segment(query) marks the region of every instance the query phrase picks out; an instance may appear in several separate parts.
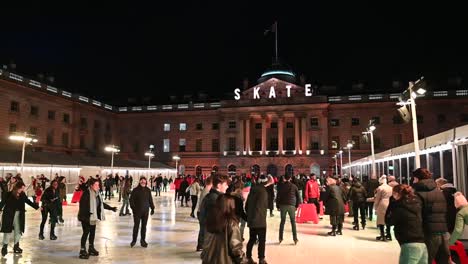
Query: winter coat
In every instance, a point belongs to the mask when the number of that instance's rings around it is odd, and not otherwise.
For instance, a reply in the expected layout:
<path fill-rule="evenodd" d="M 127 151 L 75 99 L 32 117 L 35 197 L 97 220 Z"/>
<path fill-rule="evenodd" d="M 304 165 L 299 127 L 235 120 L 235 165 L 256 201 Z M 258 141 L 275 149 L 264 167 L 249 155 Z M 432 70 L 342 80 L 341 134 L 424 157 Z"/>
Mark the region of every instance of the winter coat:
<path fill-rule="evenodd" d="M 231 195 L 232 196 L 233 196 L 235 200 L 236 215 L 240 222 L 240 219 L 243 219 L 245 221 L 247 221 L 247 216 L 244 209 L 244 200 L 242 194 L 235 192 L 231 193 Z"/>
<path fill-rule="evenodd" d="M 202 189 L 200 186 L 201 185 L 197 182 L 193 182 L 195 183 L 192 183 L 192 185 L 190 185 L 189 189 L 190 195 L 194 195 L 197 196 L 201 193 Z"/>
<path fill-rule="evenodd" d="M 20 194 L 17 200 L 12 193 L 8 192 L 5 197 L 0 203 L 0 210 L 3 210 L 1 226 L 0 232 L 5 233 L 9 233 L 13 231 L 13 227 L 15 212 L 19 210 L 20 229 L 21 233 L 24 233 L 25 227 L 25 203 L 37 210 L 39 207 L 38 205 L 30 201 L 24 193 L 24 192 Z"/>
<path fill-rule="evenodd" d="M 457 210 L 454 204 L 454 195 L 457 191 L 453 184 L 449 183 L 448 183 L 441 186 L 441 189 L 443 193 L 447 203 L 447 210 L 446 217 L 448 230 L 451 234 L 454 231 L 456 218 L 457 214 Z"/>
<path fill-rule="evenodd" d="M 83 193 L 80 199 L 79 206 L 78 216 L 78 220 L 81 222 L 90 223 L 91 210 L 90 205 L 90 198 L 91 194 L 90 193 L 89 188 L 82 192 Z M 101 202 L 102 206 L 97 208 L 97 214 L 100 215 L 102 209 L 111 210 L 114 208 L 110 206 L 101 200 Z"/>
<path fill-rule="evenodd" d="M 129 199 L 130 195 L 132 191 L 131 188 L 130 183 L 126 184 L 125 182 L 124 185 L 121 190 L 122 198 L 125 199 Z"/>
<path fill-rule="evenodd" d="M 393 203 L 393 207 L 390 215 L 389 216 L 389 224 L 394 225 L 394 230 L 395 236 L 400 245 L 407 243 L 424 243 L 424 235 L 422 226 L 421 205 L 418 198 L 410 198 L 408 199 L 401 199 Z"/>
<path fill-rule="evenodd" d="M 421 201 L 422 207 L 422 214 L 424 229 L 425 234 L 441 233 L 448 232 L 446 216 L 447 212 L 447 204 L 443 192 L 437 189 L 435 183 L 433 179 L 423 179 L 413 185 L 413 188 Z"/>
<path fill-rule="evenodd" d="M 247 214 L 247 221 L 249 228 L 266 228 L 267 226 L 266 221 L 268 205 L 268 194 L 266 188 L 263 184 L 255 184 L 251 189 L 245 206 Z"/>
<path fill-rule="evenodd" d="M 182 184 L 182 179 L 180 178 L 176 178 L 174 181 L 175 190 L 177 190 L 177 192 L 180 188 L 181 182 Z"/>
<path fill-rule="evenodd" d="M 187 190 L 187 189 L 189 186 L 189 184 L 187 180 L 183 180 L 180 185 L 179 194 L 180 195 L 182 195 L 186 194 Z"/>
<path fill-rule="evenodd" d="M 374 197 L 375 195 L 376 190 L 379 186 L 379 183 L 377 179 L 370 179 L 366 187 L 367 195 L 368 199 L 370 197 Z"/>
<path fill-rule="evenodd" d="M 468 206 L 462 206 L 456 215 L 456 220 L 454 229 L 449 241 L 449 245 L 453 245 L 461 236 L 463 233 L 465 225 L 468 225 Z"/>
<path fill-rule="evenodd" d="M 308 201 L 308 200 L 313 198 L 320 199 L 320 190 L 318 182 L 315 180 L 311 179 L 306 183 L 305 188 L 305 196 L 304 194 L 305 201 L 309 202 Z"/>
<path fill-rule="evenodd" d="M 327 189 L 326 200 L 324 200 L 325 206 L 325 213 L 328 215 L 333 216 L 337 216 L 344 215 L 345 213 L 345 203 L 346 197 L 340 187 L 336 185 L 329 185 L 331 186 L 327 186 Z"/>
<path fill-rule="evenodd" d="M 243 248 L 242 240 L 240 232 L 239 225 L 233 222 L 228 226 L 226 227 L 226 231 L 218 233 L 214 233 L 206 232 L 204 240 L 203 250 L 201 255 L 202 263 L 205 264 L 240 264 L 244 255 Z"/>
<path fill-rule="evenodd" d="M 200 219 L 199 219 L 202 224 L 206 223 L 207 216 L 209 215 L 211 210 L 215 207 L 216 201 L 218 197 L 218 196 L 222 194 L 217 190 L 213 188 L 211 188 L 211 189 L 201 202 L 200 213 Z"/>
<path fill-rule="evenodd" d="M 151 194 L 151 190 L 147 187 L 143 187 L 139 184 L 137 187 L 132 190 L 130 197 L 129 203 L 134 215 L 141 215 L 147 213 L 150 208 L 154 211 L 155 205 L 154 207 L 153 199 Z"/>
<path fill-rule="evenodd" d="M 59 195 L 61 199 L 61 200 L 65 200 L 66 198 L 67 191 L 66 190 L 66 184 L 64 183 L 59 183 L 58 189 L 59 191 Z"/>
<path fill-rule="evenodd" d="M 284 205 L 295 206 L 297 209 L 301 203 L 300 198 L 299 191 L 296 185 L 295 185 L 290 182 L 285 182 L 285 183 L 278 185 L 278 191 L 277 195 L 276 204 L 278 208 L 282 205 Z"/>
<path fill-rule="evenodd" d="M 374 207 L 376 211 L 377 217 L 377 225 L 385 225 L 385 217 L 388 206 L 389 206 L 390 198 L 391 197 L 393 192 L 391 187 L 387 184 L 382 184 L 382 185 L 378 187 L 376 191 L 374 203 Z"/>
<path fill-rule="evenodd" d="M 266 187 L 266 188 L 268 195 L 268 208 L 271 210 L 275 209 L 274 208 L 274 201 L 275 197 L 274 190 L 274 184 L 272 184 Z"/>
<path fill-rule="evenodd" d="M 52 186 L 47 187 L 41 197 L 41 202 L 42 202 L 41 206 L 49 209 L 50 210 L 58 210 L 58 206 L 60 205 L 60 201 L 59 192 L 58 190 L 54 190 Z"/>
<path fill-rule="evenodd" d="M 348 194 L 348 200 L 351 200 L 353 203 L 353 205 L 360 203 L 362 203 L 366 201 L 367 193 L 366 189 L 358 182 L 354 183 L 350 190 Z"/>

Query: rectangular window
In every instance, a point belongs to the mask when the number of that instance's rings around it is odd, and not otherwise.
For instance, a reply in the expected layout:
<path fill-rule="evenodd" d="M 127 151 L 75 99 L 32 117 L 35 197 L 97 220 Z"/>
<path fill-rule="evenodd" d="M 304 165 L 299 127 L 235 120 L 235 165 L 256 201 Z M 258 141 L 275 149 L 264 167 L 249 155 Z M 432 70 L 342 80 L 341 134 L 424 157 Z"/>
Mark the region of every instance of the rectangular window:
<path fill-rule="evenodd" d="M 339 126 L 340 124 L 339 119 L 331 119 L 330 122 L 330 126 L 335 127 Z"/>
<path fill-rule="evenodd" d="M 80 143 L 79 141 L 80 147 L 81 149 L 85 149 L 86 148 L 86 144 L 85 137 L 86 136 L 82 135 L 80 137 Z"/>
<path fill-rule="evenodd" d="M 185 123 L 180 123 L 179 126 L 179 131 L 186 131 L 187 129 L 187 124 Z"/>
<path fill-rule="evenodd" d="M 255 129 L 261 129 L 262 127 L 262 123 L 256 123 L 255 125 Z"/>
<path fill-rule="evenodd" d="M 51 110 L 49 110 L 48 113 L 48 119 L 51 120 L 55 120 L 55 116 L 56 112 Z"/>
<path fill-rule="evenodd" d="M 12 133 L 18 132 L 17 131 L 17 125 L 12 123 L 13 124 L 10 124 L 9 128 L 9 132 Z"/>
<path fill-rule="evenodd" d="M 356 135 L 357 136 L 352 136 L 353 145 L 353 149 L 359 150 L 360 148 L 360 136 Z"/>
<path fill-rule="evenodd" d="M 69 134 L 67 133 L 62 133 L 62 145 L 66 147 L 68 147 L 69 143 Z"/>
<path fill-rule="evenodd" d="M 233 129 L 237 128 L 236 127 L 236 122 L 234 121 L 229 121 L 228 126 L 228 128 Z"/>
<path fill-rule="evenodd" d="M 332 137 L 331 138 L 331 143 L 330 148 L 333 149 L 339 149 L 340 147 L 340 138 L 338 136 L 334 136 Z"/>
<path fill-rule="evenodd" d="M 202 152 L 202 139 L 196 139 L 196 152 Z"/>
<path fill-rule="evenodd" d="M 170 131 L 170 124 L 169 123 L 165 123 L 164 126 L 163 130 L 166 131 Z"/>
<path fill-rule="evenodd" d="M 86 129 L 87 127 L 87 119 L 83 117 L 81 117 L 80 120 L 80 128 L 82 129 Z"/>
<path fill-rule="evenodd" d="M 294 139 L 293 137 L 290 137 L 286 138 L 286 150 L 294 150 L 295 148 L 295 144 Z"/>
<path fill-rule="evenodd" d="M 20 110 L 19 102 L 15 101 L 11 101 L 10 110 L 12 112 L 19 112 Z"/>
<path fill-rule="evenodd" d="M 276 122 L 272 122 L 270 128 L 275 129 L 279 128 L 278 127 L 278 123 Z"/>
<path fill-rule="evenodd" d="M 354 126 L 359 126 L 360 122 L 360 119 L 358 118 L 352 118 L 351 121 L 351 125 Z"/>
<path fill-rule="evenodd" d="M 228 151 L 235 151 L 236 149 L 236 138 L 234 137 L 229 137 L 228 142 Z"/>
<path fill-rule="evenodd" d="M 318 118 L 311 118 L 310 121 L 310 126 L 314 128 L 317 128 L 319 125 Z"/>
<path fill-rule="evenodd" d="M 395 134 L 394 137 L 394 147 L 398 147 L 402 145 L 402 134 Z"/>
<path fill-rule="evenodd" d="M 380 123 L 380 117 L 372 117 L 373 124 L 375 125 L 379 125 Z"/>
<path fill-rule="evenodd" d="M 63 115 L 63 122 L 67 124 L 70 124 L 70 115 L 66 113 L 64 114 Z"/>
<path fill-rule="evenodd" d="M 181 152 L 185 152 L 186 150 L 186 139 L 181 138 L 180 140 L 179 138 L 179 151 Z"/>
<path fill-rule="evenodd" d="M 170 152 L 170 140 L 168 139 L 163 139 L 163 152 Z"/>
<path fill-rule="evenodd" d="M 201 123 L 197 123 L 196 126 L 196 130 L 203 130 L 203 124 Z"/>
<path fill-rule="evenodd" d="M 270 146 L 269 150 L 278 150 L 278 138 L 274 137 L 272 138 L 270 138 Z"/>
<path fill-rule="evenodd" d="M 219 139 L 212 139 L 212 152 L 219 152 Z"/>
<path fill-rule="evenodd" d="M 38 132 L 38 131 L 37 127 L 30 127 L 30 132 L 28 132 L 32 135 L 37 136 Z"/>
<path fill-rule="evenodd" d="M 219 123 L 212 123 L 212 130 L 219 130 Z"/>
<path fill-rule="evenodd" d="M 286 128 L 294 128 L 293 122 L 287 122 L 286 124 Z"/>
<path fill-rule="evenodd" d="M 254 144 L 255 142 L 254 146 L 254 150 L 257 151 L 261 151 L 262 143 L 261 138 L 256 138 Z"/>
<path fill-rule="evenodd" d="M 52 130 L 50 130 L 47 134 L 46 143 L 47 145 L 52 146 L 53 144 L 54 131 Z"/>
<path fill-rule="evenodd" d="M 31 106 L 30 111 L 30 115 L 36 117 L 40 116 L 39 115 L 39 108 L 36 106 Z"/>
<path fill-rule="evenodd" d="M 443 114 L 439 114 L 437 117 L 438 123 L 445 123 L 446 121 L 446 116 Z"/>
<path fill-rule="evenodd" d="M 319 142 L 312 142 L 311 145 L 311 149 L 314 150 L 318 150 L 319 148 Z"/>

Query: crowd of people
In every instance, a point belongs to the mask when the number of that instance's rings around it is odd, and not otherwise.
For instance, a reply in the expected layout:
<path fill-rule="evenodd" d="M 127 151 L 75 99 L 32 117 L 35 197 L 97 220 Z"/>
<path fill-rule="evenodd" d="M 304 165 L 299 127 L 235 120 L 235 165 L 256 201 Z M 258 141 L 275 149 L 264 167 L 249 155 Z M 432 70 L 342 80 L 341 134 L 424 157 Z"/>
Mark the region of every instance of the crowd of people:
<path fill-rule="evenodd" d="M 100 255 L 94 246 L 97 222 L 105 220 L 104 210 L 118 210 L 105 202 L 118 194 L 121 203 L 120 216 L 133 215 L 134 223 L 131 247 L 135 246 L 140 232 L 140 245 L 147 248 L 146 229 L 149 216 L 154 214 L 153 191 L 156 197 L 169 190 L 171 183 L 174 190 L 174 202 L 180 202 L 180 207 L 191 207 L 190 217 L 198 219 L 199 228 L 196 251 L 201 251 L 202 263 L 255 263 L 252 253 L 254 245 L 258 247 L 258 259 L 260 264 L 266 264 L 266 250 L 267 218 L 274 216 L 274 204 L 281 215 L 278 236 L 279 245 L 283 242 L 284 227 L 289 216 L 294 244 L 299 242 L 296 226 L 296 211 L 302 203 L 312 204 L 319 216 L 323 209 L 329 217 L 331 229 L 327 234 L 332 237 L 342 235 L 345 216 L 353 217 L 353 231 L 365 230 L 367 224 L 377 215 L 375 224 L 380 232 L 375 241 L 392 241 L 392 231 L 400 246 L 400 263 L 451 263 L 449 246 L 455 243 L 463 232 L 464 225 L 468 223 L 468 202 L 463 194 L 444 178 L 433 179 L 433 175 L 425 168 L 419 168 L 412 173 L 412 185 L 399 184 L 393 176 L 382 175 L 378 180 L 364 177 L 362 182 L 357 178 L 331 176 L 319 179 L 315 174 L 295 176 L 287 175 L 279 177 L 261 174 L 257 175 L 229 176 L 216 174 L 206 177 L 197 177 L 180 175 L 174 179 L 161 176 L 141 177 L 134 188 L 132 176 L 107 175 L 104 180 L 98 175 L 86 179 L 80 176 L 75 192 L 80 192 L 78 219 L 83 227 L 79 257 L 83 259 Z M 21 253 L 20 240 L 25 228 L 25 204 L 41 212 L 42 219 L 38 238 L 44 240 L 44 229 L 49 218 L 49 240 L 57 240 L 55 232 L 56 225 L 64 222 L 62 205 L 67 203 L 66 178 L 57 174 L 52 180 L 41 174 L 31 178 L 31 184 L 26 186 L 20 174 L 15 176 L 8 174 L 5 179 L 0 177 L 0 187 L 1 197 L 0 208 L 3 212 L 0 232 L 4 233 L 1 255 L 7 255 L 10 234 L 14 233 L 13 253 Z M 249 238 L 244 249 L 245 227 L 249 227 Z"/>

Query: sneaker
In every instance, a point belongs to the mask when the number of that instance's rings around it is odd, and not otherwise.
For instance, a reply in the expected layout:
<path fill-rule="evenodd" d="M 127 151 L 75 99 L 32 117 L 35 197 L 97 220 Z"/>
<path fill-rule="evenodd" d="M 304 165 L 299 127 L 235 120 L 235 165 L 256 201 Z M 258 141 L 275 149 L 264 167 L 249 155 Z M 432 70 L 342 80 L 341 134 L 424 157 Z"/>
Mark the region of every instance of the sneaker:
<path fill-rule="evenodd" d="M 89 259 L 89 254 L 85 251 L 87 250 L 81 249 L 79 254 L 79 258 L 82 259 Z"/>

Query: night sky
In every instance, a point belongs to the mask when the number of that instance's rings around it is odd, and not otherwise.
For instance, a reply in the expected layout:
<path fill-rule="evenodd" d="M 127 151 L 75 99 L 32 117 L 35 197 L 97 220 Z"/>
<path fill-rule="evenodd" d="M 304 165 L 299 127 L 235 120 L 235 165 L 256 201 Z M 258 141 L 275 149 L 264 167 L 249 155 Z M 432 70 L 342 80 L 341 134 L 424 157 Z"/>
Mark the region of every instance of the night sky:
<path fill-rule="evenodd" d="M 409 81 L 422 76 L 445 85 L 448 78 L 462 77 L 467 84 L 468 61 L 466 40 L 468 25 L 464 8 L 451 4 L 430 4 L 426 1 L 423 6 L 398 5 L 393 1 L 373 5 L 353 3 L 344 5 L 329 1 L 325 4 L 314 1 L 307 5 L 290 1 L 268 2 L 254 6 L 236 1 L 221 1 L 214 3 L 204 2 L 177 2 L 170 6 L 166 4 L 153 6 L 135 2 L 131 4 L 106 6 L 42 6 L 2 7 L 2 26 L 0 42 L 0 64 L 17 63 L 16 72 L 33 78 L 39 73 L 55 76 L 55 87 L 115 104 L 126 104 L 128 97 L 152 97 L 154 101 L 164 102 L 168 96 L 204 91 L 216 98 L 226 98 L 225 94 L 242 85 L 242 81 L 246 76 L 253 86 L 261 73 L 271 64 L 274 53 L 274 34 L 264 35 L 264 31 L 277 20 L 279 24 L 279 52 L 281 60 L 290 65 L 297 74 L 305 74 L 307 82 L 322 85 L 337 85 L 342 93 L 346 93 L 354 82 L 363 82 L 369 90 L 384 90 L 391 87 L 392 80 Z"/>

